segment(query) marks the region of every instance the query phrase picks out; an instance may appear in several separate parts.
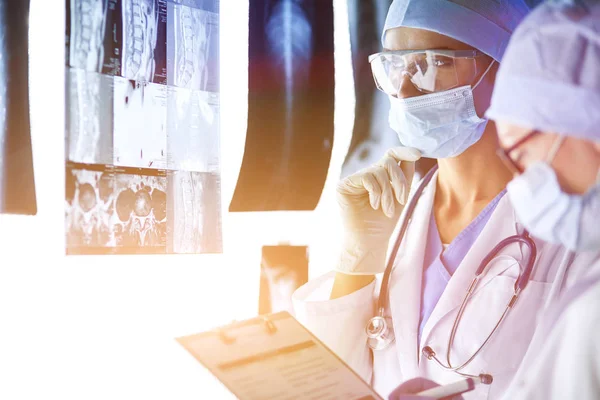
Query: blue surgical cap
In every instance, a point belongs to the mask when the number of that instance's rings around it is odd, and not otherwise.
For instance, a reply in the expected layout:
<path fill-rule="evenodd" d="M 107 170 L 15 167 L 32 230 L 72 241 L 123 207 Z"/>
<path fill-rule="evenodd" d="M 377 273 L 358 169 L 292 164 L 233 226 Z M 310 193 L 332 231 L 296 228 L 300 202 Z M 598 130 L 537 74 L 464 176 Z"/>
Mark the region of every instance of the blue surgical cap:
<path fill-rule="evenodd" d="M 579 3 L 589 5 L 570 7 L 562 5 L 558 1 L 538 7 L 527 17 L 513 35 L 498 73 L 490 108 L 486 113 L 487 117 L 544 131 L 548 131 L 600 142 L 600 2 L 587 0 Z"/>
<path fill-rule="evenodd" d="M 389 9 L 382 36 L 382 45 L 384 42 L 386 31 L 393 28 L 402 27 L 417 28 L 436 32 L 465 43 L 500 61 L 513 31 L 530 9 L 523 0 L 394 0 Z"/>

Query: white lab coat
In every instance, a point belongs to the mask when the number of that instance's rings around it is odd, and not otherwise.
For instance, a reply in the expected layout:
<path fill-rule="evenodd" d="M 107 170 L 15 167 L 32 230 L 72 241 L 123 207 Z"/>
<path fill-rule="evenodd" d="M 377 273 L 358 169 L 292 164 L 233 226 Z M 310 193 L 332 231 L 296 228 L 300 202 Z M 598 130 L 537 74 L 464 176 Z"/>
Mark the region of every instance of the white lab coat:
<path fill-rule="evenodd" d="M 521 228 L 517 225 L 515 215 L 507 195 L 501 199 L 485 227 L 449 282 L 427 322 L 418 349 L 417 345 L 422 275 L 427 233 L 434 200 L 437 175 L 435 175 L 419 200 L 412 219 L 394 262 L 394 269 L 390 281 L 390 310 L 396 337 L 395 343 L 386 350 L 372 352 L 366 344 L 365 326 L 375 312 L 380 279 L 356 292 L 338 299 L 329 300 L 334 276 L 332 272 L 309 282 L 294 292 L 293 299 L 296 318 L 333 350 L 382 396 L 387 398 L 393 389 L 404 381 L 418 376 L 422 376 L 442 384 L 454 382 L 462 378 L 421 356 L 422 347 L 430 345 L 445 363 L 449 333 L 459 306 L 482 259 L 502 240 L 517 233 Z M 574 261 L 574 254 L 559 246 L 552 245 L 536 240 L 538 254 L 531 280 L 507 318 L 486 347 L 463 371 L 470 374 L 488 373 L 493 375 L 495 381 L 490 385 L 480 385 L 476 390 L 464 395 L 465 399 L 498 399 L 503 394 L 520 364 L 534 331 L 537 316 L 549 296 L 556 296 L 573 271 L 590 264 L 597 254 L 589 254 Z M 513 287 L 525 252 L 519 244 L 511 244 L 492 261 L 466 309 L 457 333 L 452 351 L 452 360 L 454 365 L 464 362 L 482 343 L 498 321 L 513 293 Z"/>
<path fill-rule="evenodd" d="M 600 341 L 598 335 L 600 331 L 600 262 L 596 262 L 583 277 L 577 279 L 573 286 L 565 290 L 559 299 L 550 305 L 542 317 L 523 362 L 504 398 L 508 400 L 534 399 L 555 400 L 562 399 L 595 400 L 600 399 Z"/>

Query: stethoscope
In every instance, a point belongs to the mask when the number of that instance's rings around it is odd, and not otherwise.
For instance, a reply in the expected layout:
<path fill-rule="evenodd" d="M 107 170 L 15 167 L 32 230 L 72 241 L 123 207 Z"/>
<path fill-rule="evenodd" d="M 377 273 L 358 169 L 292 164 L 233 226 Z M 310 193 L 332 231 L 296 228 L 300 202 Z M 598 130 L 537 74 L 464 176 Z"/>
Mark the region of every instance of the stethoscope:
<path fill-rule="evenodd" d="M 528 283 L 535 262 L 537 250 L 535 244 L 526 230 L 522 235 L 516 235 L 506 238 L 496 245 L 481 262 L 462 302 L 455 319 L 450 333 L 446 355 L 447 365 L 440 361 L 433 349 L 429 345 L 423 348 L 422 353 L 428 360 L 433 360 L 443 368 L 463 376 L 479 379 L 481 383 L 492 384 L 493 376 L 489 374 L 472 375 L 461 372 L 477 356 L 490 340 L 515 304 L 520 294 Z M 457 329 L 469 299 L 474 292 L 480 279 L 486 271 L 489 264 L 504 248 L 513 243 L 520 243 L 528 247 L 529 251 L 525 267 L 521 269 L 514 286 L 514 292 L 501 317 L 487 338 L 477 350 L 461 365 L 453 366 L 450 360 L 451 353 Z M 418 200 L 437 170 L 437 164 L 428 173 L 419 185 L 406 208 L 399 232 L 384 272 L 379 296 L 377 310 L 378 314 L 369 320 L 366 329 L 369 347 L 374 350 L 382 350 L 388 348 L 395 340 L 391 317 L 386 315 L 389 299 L 389 282 L 396 256 L 408 226 L 411 220 Z"/>

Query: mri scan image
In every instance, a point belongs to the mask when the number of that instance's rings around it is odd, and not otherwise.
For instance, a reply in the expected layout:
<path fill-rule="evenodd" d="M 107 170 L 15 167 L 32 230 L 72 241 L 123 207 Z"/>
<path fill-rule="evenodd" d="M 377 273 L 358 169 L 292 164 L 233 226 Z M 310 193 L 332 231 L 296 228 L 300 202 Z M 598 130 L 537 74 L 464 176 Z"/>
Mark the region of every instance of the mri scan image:
<path fill-rule="evenodd" d="M 68 163 L 66 171 L 66 216 L 67 252 L 73 254 L 142 253 L 164 253 L 166 244 L 166 209 L 167 205 L 166 192 L 166 173 L 162 171 L 134 169 L 119 169 L 109 166 L 91 165 Z"/>
<path fill-rule="evenodd" d="M 65 141 L 66 175 L 65 200 L 66 247 L 67 254 L 177 254 L 222 253 L 220 159 L 219 32 L 219 0 L 66 0 L 66 81 L 65 88 L 66 102 Z"/>
<path fill-rule="evenodd" d="M 204 172 L 217 172 L 219 168 L 219 130 L 219 97 L 217 93 L 194 91 L 189 89 L 170 87 L 169 93 L 167 127 L 168 169 Z"/>
<path fill-rule="evenodd" d="M 103 67 L 105 54 L 104 41 L 106 27 L 108 14 L 108 2 L 104 0 L 67 0 L 70 4 L 70 29 L 71 29 L 69 54 L 70 64 L 73 67 L 95 72 L 101 72 Z"/>
<path fill-rule="evenodd" d="M 69 47 L 67 56 L 71 67 L 123 77 L 134 80 L 166 84 L 167 76 L 166 56 L 167 28 L 167 0 L 67 0 L 67 30 Z"/>
<path fill-rule="evenodd" d="M 116 246 L 124 248 L 124 252 L 165 252 L 167 219 L 167 178 L 164 172 L 154 175 L 146 175 L 138 174 L 132 172 L 120 172 L 115 174 L 115 218 L 113 223 Z"/>
<path fill-rule="evenodd" d="M 218 14 L 191 6 L 189 4 L 195 5 L 193 1 L 188 1 L 184 4 L 168 3 L 168 85 L 198 90 L 217 92 L 219 87 L 218 62 L 219 57 Z"/>
<path fill-rule="evenodd" d="M 221 234 L 220 230 L 221 222 L 220 184 L 217 175 L 197 172 L 177 171 L 170 171 L 168 177 L 169 190 L 167 211 L 168 215 L 168 242 L 167 253 L 216 253 L 222 251 Z"/>
<path fill-rule="evenodd" d="M 122 23 L 123 43 L 122 66 L 122 76 L 129 79 L 150 82 L 154 82 L 155 74 L 164 75 L 164 67 L 166 51 L 166 0 L 122 0 Z"/>
<path fill-rule="evenodd" d="M 129 80 L 115 77 L 114 85 L 114 164 L 118 166 L 164 169 L 166 165 L 167 137 L 166 131 L 167 117 L 167 88 L 163 85 Z"/>
<path fill-rule="evenodd" d="M 113 109 L 113 81 L 112 77 L 79 69 L 68 69 L 67 76 L 67 156 L 68 160 L 79 163 L 98 164 L 111 164 L 113 159 L 112 113 Z"/>
<path fill-rule="evenodd" d="M 98 248 L 106 248 L 113 247 L 116 243 L 113 228 L 114 204 L 114 179 L 112 171 L 101 166 L 80 165 L 69 163 L 66 169 L 66 190 L 65 194 L 66 220 L 66 244 L 69 252 L 90 251 L 98 251 Z"/>

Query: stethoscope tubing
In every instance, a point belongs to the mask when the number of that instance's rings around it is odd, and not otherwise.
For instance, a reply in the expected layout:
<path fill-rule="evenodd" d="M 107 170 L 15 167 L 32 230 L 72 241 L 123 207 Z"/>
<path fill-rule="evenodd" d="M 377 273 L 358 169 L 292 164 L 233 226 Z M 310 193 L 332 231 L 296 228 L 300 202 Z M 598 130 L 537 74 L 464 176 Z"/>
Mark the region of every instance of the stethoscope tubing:
<path fill-rule="evenodd" d="M 436 163 L 424 177 L 408 203 L 405 214 L 404 213 L 400 229 L 392 251 L 390 255 L 384 272 L 379 296 L 377 309 L 379 316 L 384 317 L 385 311 L 387 308 L 389 300 L 389 281 L 393 270 L 394 262 L 406 232 L 409 223 L 412 218 L 417 202 L 424 190 L 431 180 L 438 168 Z"/>

